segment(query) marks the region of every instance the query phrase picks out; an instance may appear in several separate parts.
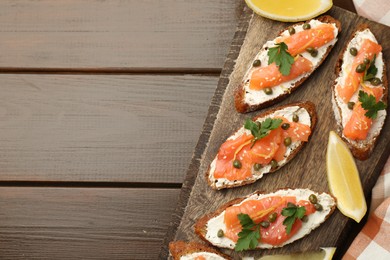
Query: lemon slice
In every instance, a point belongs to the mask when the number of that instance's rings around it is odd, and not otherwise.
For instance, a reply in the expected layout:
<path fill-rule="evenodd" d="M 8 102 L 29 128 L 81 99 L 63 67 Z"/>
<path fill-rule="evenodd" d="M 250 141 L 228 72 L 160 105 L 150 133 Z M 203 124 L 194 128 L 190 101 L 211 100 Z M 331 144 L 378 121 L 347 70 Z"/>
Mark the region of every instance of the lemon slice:
<path fill-rule="evenodd" d="M 257 14 L 267 18 L 279 21 L 290 22 L 304 21 L 310 19 L 323 13 L 329 10 L 333 6 L 332 0 L 245 0 L 249 8 L 250 8 Z"/>
<path fill-rule="evenodd" d="M 330 131 L 326 156 L 327 173 L 330 191 L 337 199 L 337 207 L 344 215 L 353 219 L 359 223 L 366 213 L 367 209 L 366 203 L 359 175 L 354 159 L 348 147 L 335 132 Z"/>
<path fill-rule="evenodd" d="M 331 260 L 335 252 L 336 248 L 334 247 L 325 247 L 320 249 L 322 250 L 320 251 L 314 251 L 308 252 L 296 253 L 288 255 L 271 255 L 262 257 L 257 259 L 258 260 L 297 260 L 295 259 L 304 260 Z"/>

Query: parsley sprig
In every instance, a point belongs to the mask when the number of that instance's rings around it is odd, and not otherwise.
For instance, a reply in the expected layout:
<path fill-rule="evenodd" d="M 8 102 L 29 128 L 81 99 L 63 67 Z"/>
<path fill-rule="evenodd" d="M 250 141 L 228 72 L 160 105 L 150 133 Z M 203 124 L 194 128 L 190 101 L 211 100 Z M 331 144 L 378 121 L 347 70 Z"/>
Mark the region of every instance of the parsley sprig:
<path fill-rule="evenodd" d="M 372 60 L 371 59 L 370 65 L 364 73 L 363 79 L 364 81 L 368 81 L 374 78 L 376 75 L 378 71 L 377 67 L 375 66 L 375 62 L 376 56 L 375 54 Z"/>
<path fill-rule="evenodd" d="M 376 100 L 375 96 L 369 94 L 363 91 L 359 91 L 358 97 L 359 95 L 359 100 L 361 103 L 362 108 L 366 110 L 365 116 L 372 119 L 376 119 L 379 110 L 383 110 L 386 109 L 386 103 L 385 105 L 382 101 L 376 102 Z"/>
<path fill-rule="evenodd" d="M 256 224 L 250 217 L 248 214 L 239 213 L 237 216 L 240 221 L 241 227 L 242 225 L 242 230 L 238 235 L 239 238 L 235 246 L 235 251 L 241 251 L 249 249 L 255 249 L 258 244 L 260 237 L 260 224 Z"/>
<path fill-rule="evenodd" d="M 303 206 L 301 206 L 299 207 L 292 203 L 288 203 L 287 206 L 288 207 L 283 208 L 281 214 L 286 217 L 283 223 L 286 227 L 286 233 L 289 234 L 290 234 L 292 227 L 296 220 L 297 219 L 302 219 L 304 216 L 306 212 L 306 208 Z"/>
<path fill-rule="evenodd" d="M 250 130 L 252 135 L 254 136 L 254 140 L 253 138 L 252 143 L 251 149 L 253 147 L 256 141 L 267 136 L 271 131 L 277 128 L 281 125 L 282 121 L 282 119 L 276 119 L 266 118 L 261 124 L 260 126 L 255 122 L 250 119 L 247 119 L 245 123 L 244 128 Z"/>
<path fill-rule="evenodd" d="M 283 76 L 284 74 L 285 76 L 290 74 L 291 67 L 294 62 L 294 59 L 292 55 L 291 57 L 291 54 L 287 52 L 288 48 L 288 46 L 283 42 L 279 43 L 277 43 L 275 47 L 269 48 L 268 53 L 268 57 L 269 57 L 268 61 L 268 65 L 272 64 L 274 62 L 279 68 L 279 70 Z"/>

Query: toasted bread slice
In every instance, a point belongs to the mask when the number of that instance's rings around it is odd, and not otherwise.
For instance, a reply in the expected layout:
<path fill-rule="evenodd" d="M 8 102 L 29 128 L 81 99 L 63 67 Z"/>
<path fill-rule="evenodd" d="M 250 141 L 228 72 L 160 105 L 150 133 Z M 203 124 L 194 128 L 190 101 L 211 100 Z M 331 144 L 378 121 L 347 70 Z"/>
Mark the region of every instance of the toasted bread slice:
<path fill-rule="evenodd" d="M 217 247 L 234 249 L 237 243 L 230 238 L 232 230 L 226 226 L 226 221 L 235 217 L 233 214 L 239 214 L 244 212 L 250 216 L 258 215 L 266 211 L 266 214 L 262 214 L 258 219 L 251 219 L 256 223 L 267 220 L 269 215 L 276 212 L 277 216 L 276 220 L 270 224 L 267 228 L 260 227 L 261 237 L 259 243 L 255 249 L 266 249 L 280 247 L 293 242 L 307 235 L 327 219 L 333 212 L 336 206 L 336 199 L 331 195 L 327 193 L 319 193 L 306 189 L 282 189 L 272 193 L 264 194 L 258 191 L 251 194 L 243 198 L 235 199 L 223 205 L 219 209 L 200 218 L 195 225 L 195 232 L 200 238 Z M 282 224 L 285 217 L 281 215 L 282 208 L 286 207 L 288 202 L 291 202 L 291 197 L 295 197 L 295 201 L 301 206 L 305 204 L 307 217 L 307 222 L 294 223 L 291 234 L 283 240 L 284 232 L 286 232 L 284 223 Z M 308 201 L 311 194 L 316 196 L 318 204 L 322 206 L 322 211 L 313 210 L 309 207 L 315 207 Z M 241 226 L 233 231 L 236 237 L 241 230 Z M 224 237 L 218 237 L 217 233 L 221 229 L 225 235 Z M 281 197 L 282 204 L 278 203 L 272 205 L 273 201 L 278 202 L 277 197 Z M 259 206 L 267 204 L 267 200 L 272 201 L 268 203 L 269 205 L 264 208 L 258 209 Z M 264 242 L 267 238 L 267 241 L 273 240 L 274 244 Z M 301 225 L 301 227 L 294 227 L 294 225 Z M 273 239 L 275 236 L 276 242 Z M 258 204 L 255 204 L 257 200 Z M 230 207 L 236 207 L 236 209 Z"/>
<path fill-rule="evenodd" d="M 378 42 L 366 24 L 362 24 L 352 34 L 349 40 L 340 54 L 336 68 L 336 73 L 337 77 L 333 86 L 332 87 L 332 104 L 335 117 L 338 127 L 338 133 L 347 144 L 355 158 L 362 160 L 366 160 L 372 152 L 377 141 L 385 121 L 387 113 L 386 110 L 380 110 L 376 119 L 372 120 L 372 125 L 365 140 L 347 138 L 344 134 L 344 129 L 347 123 L 351 118 L 353 110 L 348 107 L 348 103 L 340 97 L 340 93 L 338 92 L 337 85 L 341 85 L 345 83 L 347 73 L 352 70 L 352 64 L 354 57 L 349 53 L 351 46 L 359 50 L 364 40 L 368 39 L 376 43 Z M 369 82 L 365 80 L 363 89 L 362 82 L 359 87 L 349 101 L 354 103 L 358 103 L 358 94 L 360 90 L 376 88 L 383 88 L 383 94 L 380 100 L 387 105 L 388 87 L 388 82 L 386 72 L 386 67 L 382 52 L 380 52 L 375 60 L 375 65 L 378 69 L 376 76 L 383 82 L 378 86 L 374 86 Z"/>
<path fill-rule="evenodd" d="M 278 102 L 287 97 L 290 93 L 298 88 L 311 74 L 325 59 L 330 52 L 337 40 L 337 36 L 341 29 L 341 23 L 337 20 L 330 16 L 326 15 L 306 22 L 313 28 L 324 23 L 334 25 L 334 39 L 322 46 L 318 48 L 318 54 L 316 57 L 312 57 L 310 53 L 306 52 L 297 55 L 299 55 L 312 62 L 312 66 L 310 71 L 301 75 L 296 78 L 272 87 L 273 93 L 271 94 L 267 94 L 262 90 L 255 90 L 250 88 L 250 80 L 253 72 L 260 67 L 253 67 L 253 62 L 259 59 L 263 67 L 268 65 L 268 48 L 275 46 L 276 41 L 280 41 L 284 37 L 289 36 L 288 28 L 294 28 L 297 33 L 303 30 L 302 28 L 303 22 L 291 26 L 282 31 L 275 40 L 266 42 L 254 59 L 250 61 L 249 67 L 245 74 L 241 84 L 237 88 L 235 91 L 235 105 L 237 112 L 244 113 L 257 110 L 269 106 Z"/>
<path fill-rule="evenodd" d="M 169 243 L 169 247 L 170 253 L 174 260 L 180 260 L 183 256 L 186 259 L 194 259 L 194 260 L 198 257 L 204 257 L 204 259 L 223 260 L 232 260 L 229 256 L 223 254 L 212 248 L 196 242 L 173 241 Z"/>
<path fill-rule="evenodd" d="M 216 171 L 218 166 L 219 154 L 223 153 L 222 149 L 223 145 L 221 146 L 220 150 L 212 162 L 206 174 L 206 178 L 209 185 L 214 189 L 220 190 L 220 189 L 236 187 L 252 183 L 262 178 L 264 174 L 274 172 L 290 161 L 303 147 L 306 142 L 295 140 L 287 147 L 282 160 L 277 162 L 277 166 L 272 167 L 272 162 L 262 165 L 261 169 L 255 169 L 254 165 L 250 165 L 251 169 L 251 176 L 249 176 L 244 179 L 238 176 L 228 177 L 228 178 L 217 176 Z M 309 136 L 310 137 L 316 124 L 317 118 L 314 104 L 310 102 L 301 102 L 297 103 L 293 103 L 278 107 L 258 115 L 251 120 L 262 123 L 267 118 L 283 117 L 293 124 L 293 116 L 297 115 L 299 119 L 298 123 L 308 126 L 307 128 L 311 130 Z M 250 136 L 251 132 L 242 127 L 229 137 L 225 143 L 230 140 L 234 140 L 245 134 Z M 278 149 L 284 145 L 282 140 Z M 233 159 L 228 159 L 229 163 L 233 163 Z M 237 153 L 237 157 L 239 157 L 240 153 Z M 273 158 L 268 157 L 268 161 Z M 241 162 L 244 166 L 245 161 Z"/>

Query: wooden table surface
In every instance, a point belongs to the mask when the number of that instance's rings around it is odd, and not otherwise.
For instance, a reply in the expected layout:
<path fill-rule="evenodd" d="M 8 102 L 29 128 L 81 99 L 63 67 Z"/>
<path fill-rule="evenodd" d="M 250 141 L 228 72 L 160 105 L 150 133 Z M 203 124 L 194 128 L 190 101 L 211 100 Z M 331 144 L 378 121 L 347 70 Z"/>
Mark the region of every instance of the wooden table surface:
<path fill-rule="evenodd" d="M 73 1 L 29 0 L 2 0 L 0 6 L 0 259 L 156 259 L 180 194 L 180 188 L 197 141 L 244 3 L 236 0 L 193 1 L 119 0 L 104 1 L 98 0 Z M 334 4 L 353 11 L 352 2 L 339 0 Z"/>

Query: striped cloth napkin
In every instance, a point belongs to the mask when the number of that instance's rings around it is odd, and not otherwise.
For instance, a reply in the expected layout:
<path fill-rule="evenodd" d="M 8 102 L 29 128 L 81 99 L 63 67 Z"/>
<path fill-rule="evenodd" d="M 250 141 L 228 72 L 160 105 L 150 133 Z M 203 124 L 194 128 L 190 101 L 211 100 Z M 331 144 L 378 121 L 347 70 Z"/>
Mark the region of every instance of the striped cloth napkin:
<path fill-rule="evenodd" d="M 357 259 L 373 259 L 375 260 L 390 259 L 390 156 L 385 166 L 379 177 L 377 182 L 372 191 L 372 199 L 369 218 L 362 230 L 355 239 L 346 253 L 343 258 L 344 260 Z"/>
<path fill-rule="evenodd" d="M 390 1 L 388 0 L 353 0 L 354 5 L 356 10 L 358 14 L 368 19 L 390 26 Z"/>

